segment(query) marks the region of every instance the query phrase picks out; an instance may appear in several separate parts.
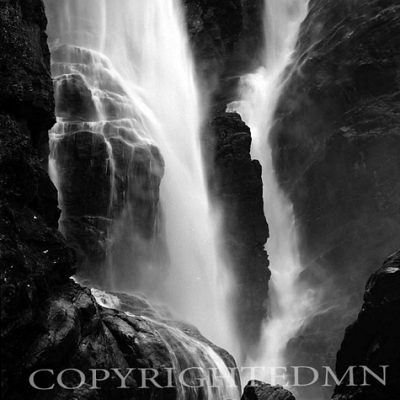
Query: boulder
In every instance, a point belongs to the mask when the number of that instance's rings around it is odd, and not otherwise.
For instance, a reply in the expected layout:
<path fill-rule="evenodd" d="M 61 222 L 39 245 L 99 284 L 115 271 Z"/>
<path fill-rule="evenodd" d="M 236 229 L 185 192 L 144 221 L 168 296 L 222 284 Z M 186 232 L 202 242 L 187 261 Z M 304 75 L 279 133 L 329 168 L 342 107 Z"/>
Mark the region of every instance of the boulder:
<path fill-rule="evenodd" d="M 285 389 L 281 386 L 272 386 L 269 384 L 264 383 L 260 381 L 253 380 L 248 383 L 244 390 L 241 400 L 295 400 L 295 398 L 291 392 Z"/>
<path fill-rule="evenodd" d="M 98 120 L 97 110 L 92 96 L 92 92 L 80 74 L 74 73 L 76 74 L 66 74 L 56 77 L 54 82 L 55 88 L 56 110 L 56 115 L 61 118 L 72 121 L 78 120 L 87 121 L 94 121 Z"/>
<path fill-rule="evenodd" d="M 160 313 L 152 314 L 153 318 L 144 316 L 149 305 L 142 299 L 137 299 L 133 296 L 123 295 L 123 303 L 135 305 L 136 314 L 99 306 L 89 290 L 71 282 L 53 291 L 50 297 L 43 302 L 37 323 L 37 330 L 24 339 L 22 356 L 7 361 L 7 389 L 5 393 L 8 399 L 85 399 L 150 399 L 156 397 L 162 399 L 175 399 L 180 385 L 174 374 L 172 386 L 169 382 L 168 368 L 174 368 L 174 373 L 178 373 L 186 368 L 201 367 L 215 368 L 214 359 L 207 352 L 219 354 L 229 368 L 236 368 L 235 362 L 228 353 L 209 343 L 195 328 L 182 323 L 164 320 Z M 28 378 L 33 372 L 43 368 L 53 370 L 55 375 L 67 369 L 79 370 L 85 374 L 85 384 L 74 390 L 67 390 L 57 385 L 50 391 L 37 391 L 28 384 Z M 98 389 L 92 388 L 91 369 L 112 371 L 116 367 L 124 376 L 130 367 L 135 372 L 125 381 L 130 390 L 117 389 L 122 384 L 113 373 L 108 380 L 100 383 Z M 152 369 L 158 371 L 157 384 L 149 383 L 147 388 L 142 388 L 141 370 Z M 35 382 L 42 387 L 50 387 L 54 382 L 54 376 L 42 374 Z M 63 379 L 63 384 L 69 387 L 79 386 L 76 375 L 66 373 Z M 187 389 L 186 395 L 191 399 L 197 392 Z M 198 396 L 207 387 L 199 389 Z"/>

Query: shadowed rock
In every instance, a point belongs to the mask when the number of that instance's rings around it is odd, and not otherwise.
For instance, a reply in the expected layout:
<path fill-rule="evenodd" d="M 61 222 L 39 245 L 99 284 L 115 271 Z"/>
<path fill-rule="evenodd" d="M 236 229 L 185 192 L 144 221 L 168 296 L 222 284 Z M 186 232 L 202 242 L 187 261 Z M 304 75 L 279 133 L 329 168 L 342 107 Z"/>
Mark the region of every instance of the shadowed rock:
<path fill-rule="evenodd" d="M 292 201 L 299 231 L 302 259 L 305 269 L 301 277 L 312 286 L 324 290 L 320 313 L 312 318 L 289 345 L 287 352 L 291 365 L 328 365 L 333 366 L 341 332 L 354 318 L 362 299 L 364 283 L 383 258 L 398 247 L 400 232 L 399 200 L 400 196 L 400 138 L 399 134 L 400 120 L 398 110 L 400 105 L 398 72 L 400 67 L 400 14 L 397 0 L 310 0 L 309 13 L 302 25 L 292 65 L 287 70 L 288 78 L 279 103 L 272 141 L 275 165 L 281 185 Z"/>
<path fill-rule="evenodd" d="M 280 386 L 272 386 L 269 384 L 264 383 L 260 381 L 253 380 L 248 383 L 244 390 L 241 400 L 295 400 L 295 398 L 291 392 L 287 390 Z"/>
<path fill-rule="evenodd" d="M 270 276 L 268 257 L 264 247 L 269 235 L 268 226 L 264 215 L 263 186 L 261 175 L 261 167 L 258 161 L 252 159 L 250 154 L 251 138 L 250 130 L 236 113 L 217 113 L 209 125 L 209 135 L 213 138 L 208 145 L 209 149 L 215 148 L 213 163 L 214 170 L 210 180 L 211 190 L 223 207 L 223 221 L 225 232 L 224 239 L 233 270 L 235 281 L 232 299 L 235 315 L 236 327 L 244 350 L 247 354 L 257 347 L 261 332 L 262 323 L 267 313 L 268 283 Z"/>
<path fill-rule="evenodd" d="M 335 389 L 334 400 L 392 400 L 400 398 L 400 359 L 399 355 L 400 333 L 400 250 L 386 260 L 381 268 L 371 276 L 366 286 L 364 298 L 364 303 L 356 321 L 347 328 L 340 350 L 337 355 L 336 370 L 338 376 L 343 376 L 349 367 L 360 365 L 366 366 L 381 377 L 382 373 L 382 366 L 388 366 L 385 385 L 370 377 L 368 381 L 369 386 L 348 387 L 348 379 Z M 363 372 L 356 369 L 355 376 L 355 385 L 362 385 L 364 381 Z"/>

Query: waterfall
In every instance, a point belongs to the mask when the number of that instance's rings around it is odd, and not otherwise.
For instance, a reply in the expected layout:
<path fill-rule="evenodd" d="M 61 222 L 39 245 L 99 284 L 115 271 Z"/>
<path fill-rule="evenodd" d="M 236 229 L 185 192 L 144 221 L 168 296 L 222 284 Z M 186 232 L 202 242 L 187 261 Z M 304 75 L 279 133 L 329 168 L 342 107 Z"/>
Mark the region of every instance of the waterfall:
<path fill-rule="evenodd" d="M 272 151 L 269 135 L 272 129 L 278 101 L 285 81 L 286 69 L 290 63 L 301 24 L 307 12 L 307 0 L 265 0 L 265 53 L 263 65 L 256 71 L 242 78 L 240 87 L 241 100 L 228 105 L 228 111 L 239 113 L 251 129 L 253 141 L 252 146 L 252 156 L 261 162 L 263 170 L 262 176 L 264 188 L 264 197 L 265 211 L 270 230 L 270 239 L 267 246 L 272 274 L 270 292 L 269 316 L 264 323 L 262 337 L 259 344 L 258 358 L 245 360 L 252 365 L 277 367 L 286 365 L 285 350 L 290 339 L 294 338 L 305 320 L 312 312 L 315 306 L 315 293 L 300 282 L 299 276 L 303 269 L 300 259 L 295 221 L 292 205 L 280 188 L 274 169 Z M 271 382 L 271 376 L 260 377 Z"/>
<path fill-rule="evenodd" d="M 207 104 L 200 94 L 188 41 L 182 4 L 177 0 L 121 0 L 114 2 L 103 0 L 45 0 L 49 22 L 48 31 L 52 57 L 52 71 L 55 83 L 57 123 L 50 133 L 50 172 L 59 191 L 61 210 L 60 229 L 67 235 L 73 235 L 79 249 L 84 247 L 87 233 L 95 235 L 96 248 L 83 249 L 92 259 L 87 278 L 92 285 L 123 292 L 139 291 L 151 299 L 164 303 L 180 317 L 196 325 L 205 335 L 216 343 L 232 349 L 234 345 L 226 301 L 231 283 L 220 239 L 218 210 L 210 204 L 201 150 L 200 133 Z M 79 197 L 85 212 L 74 209 L 74 203 Z M 89 202 L 98 205 L 99 211 L 95 216 Z M 103 275 L 100 264 L 104 252 L 106 260 Z M 96 176 L 89 175 L 94 167 L 97 172 Z M 160 181 L 160 199 L 157 198 Z"/>

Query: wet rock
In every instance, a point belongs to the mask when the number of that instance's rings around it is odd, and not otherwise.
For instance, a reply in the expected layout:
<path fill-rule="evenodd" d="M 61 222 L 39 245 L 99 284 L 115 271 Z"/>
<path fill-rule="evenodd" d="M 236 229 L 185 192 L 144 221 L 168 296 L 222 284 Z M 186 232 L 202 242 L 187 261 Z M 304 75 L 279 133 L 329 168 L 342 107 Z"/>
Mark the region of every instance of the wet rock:
<path fill-rule="evenodd" d="M 253 380 L 248 383 L 244 390 L 241 400 L 296 400 L 292 393 L 280 386 L 272 386 L 268 384 L 258 381 Z"/>
<path fill-rule="evenodd" d="M 52 49 L 52 71 L 55 77 L 56 114 L 60 119 L 51 132 L 51 156 L 60 196 L 60 205 L 63 211 L 60 222 L 60 228 L 69 244 L 77 250 L 79 276 L 102 285 L 110 281 L 109 269 L 112 264 L 114 270 L 120 272 L 120 280 L 130 285 L 139 282 L 140 269 L 151 263 L 150 258 L 154 257 L 154 241 L 161 241 L 161 213 L 159 201 L 159 189 L 164 170 L 163 157 L 156 146 L 143 139 L 141 132 L 143 128 L 133 102 L 121 86 L 119 77 L 109 59 L 96 51 L 75 46 L 61 44 Z"/>
<path fill-rule="evenodd" d="M 191 363 L 195 359 L 200 363 L 205 361 L 194 357 L 200 357 L 201 342 L 207 347 L 209 342 L 194 328 L 177 322 L 171 324 L 158 316 L 154 319 L 142 316 L 145 312 L 140 310 L 139 301 L 124 294 L 124 302 L 135 303 L 138 314 L 127 313 L 114 309 L 99 307 L 89 289 L 85 289 L 72 282 L 53 291 L 51 296 L 43 302 L 37 323 L 38 327 L 34 334 L 24 340 L 24 351 L 21 357 L 9 361 L 7 371 L 8 385 L 7 398 L 19 400 L 24 398 L 41 399 L 83 399 L 130 399 L 134 398 L 147 399 L 153 398 L 168 399 L 176 398 L 176 388 L 171 388 L 167 368 L 178 368 L 173 360 L 179 360 L 181 366 L 194 367 Z M 85 374 L 86 384 L 74 390 L 65 390 L 56 385 L 53 390 L 39 392 L 28 385 L 28 378 L 31 373 L 42 368 L 54 370 L 56 374 L 69 368 L 78 369 Z M 91 369 L 105 369 L 112 372 L 112 368 L 118 368 L 125 375 L 128 368 L 132 368 L 134 372 L 126 381 L 129 390 L 118 389 L 120 382 L 114 374 L 106 381 L 99 383 L 99 390 L 91 388 Z M 140 369 L 151 368 L 158 371 L 157 383 L 162 389 L 148 382 L 148 389 L 140 388 L 142 382 Z M 222 356 L 229 367 L 235 368 L 235 363 L 229 354 L 213 345 L 214 350 Z M 68 387 L 80 386 L 74 374 L 65 374 L 63 382 Z M 53 384 L 53 377 L 44 375 L 36 381 L 44 387 Z M 191 344 L 192 348 L 186 347 L 186 342 Z"/>
<path fill-rule="evenodd" d="M 107 217 L 109 212 L 111 193 L 111 171 L 109 150 L 103 136 L 92 132 L 80 131 L 64 136 L 60 141 L 55 152 L 54 156 L 56 160 L 63 212 L 67 216 L 98 216 Z"/>
<path fill-rule="evenodd" d="M 133 258 L 137 259 L 138 269 L 141 262 L 137 253 L 143 249 L 146 241 L 151 242 L 159 233 L 159 189 L 164 170 L 164 161 L 158 149 L 151 145 L 131 145 L 121 138 L 112 136 L 108 141 L 102 134 L 86 131 L 68 132 L 57 141 L 52 156 L 55 160 L 61 204 L 63 212 L 59 225 L 69 244 L 75 248 L 79 256 L 78 263 L 80 274 L 86 278 L 104 277 L 94 280 L 99 284 L 108 278 L 106 260 L 109 254 L 116 254 L 113 258 L 116 268 L 120 267 L 122 273 L 122 264 L 129 261 L 132 268 L 132 254 L 136 254 Z M 110 241 L 112 233 L 114 240 Z M 129 268 L 129 274 L 133 269 Z"/>
<path fill-rule="evenodd" d="M 73 120 L 94 121 L 98 119 L 96 107 L 93 100 L 91 91 L 80 74 L 68 74 L 55 78 L 55 83 L 56 115 L 67 120 Z"/>

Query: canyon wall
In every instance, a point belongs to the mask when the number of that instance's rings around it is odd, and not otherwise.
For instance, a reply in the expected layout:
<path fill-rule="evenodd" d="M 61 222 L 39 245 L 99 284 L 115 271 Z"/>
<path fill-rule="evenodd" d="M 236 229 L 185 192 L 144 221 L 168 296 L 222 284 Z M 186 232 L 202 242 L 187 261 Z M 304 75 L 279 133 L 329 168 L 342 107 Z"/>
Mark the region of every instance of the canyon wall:
<path fill-rule="evenodd" d="M 277 113 L 277 120 L 273 134 L 274 159 L 281 184 L 293 203 L 300 233 L 303 264 L 306 268 L 301 278 L 322 291 L 320 312 L 305 325 L 297 338 L 292 341 L 287 352 L 292 365 L 333 365 L 342 330 L 353 320 L 361 303 L 364 283 L 380 261 L 398 247 L 400 236 L 400 180 L 400 118 L 399 114 L 400 40 L 400 7 L 396 1 L 385 0 L 363 1 L 314 1 L 309 2 L 309 13 L 302 26 L 292 65 L 287 70 L 287 79 Z"/>

